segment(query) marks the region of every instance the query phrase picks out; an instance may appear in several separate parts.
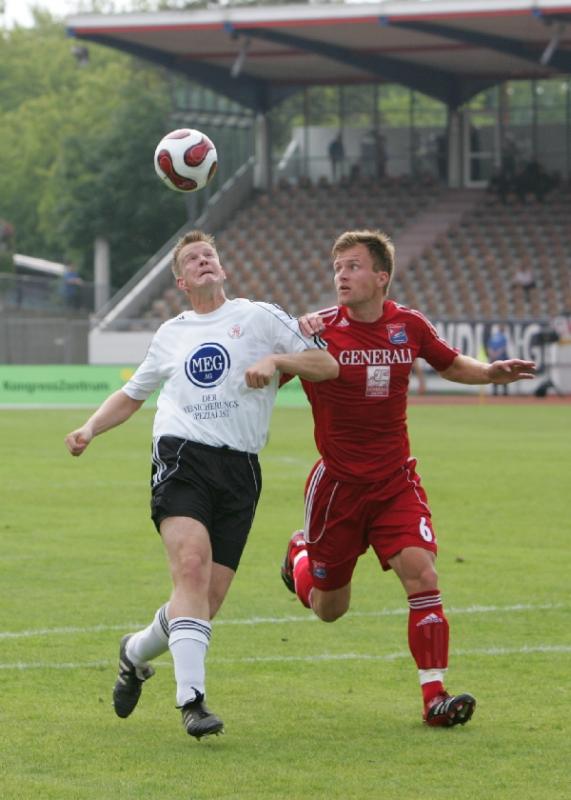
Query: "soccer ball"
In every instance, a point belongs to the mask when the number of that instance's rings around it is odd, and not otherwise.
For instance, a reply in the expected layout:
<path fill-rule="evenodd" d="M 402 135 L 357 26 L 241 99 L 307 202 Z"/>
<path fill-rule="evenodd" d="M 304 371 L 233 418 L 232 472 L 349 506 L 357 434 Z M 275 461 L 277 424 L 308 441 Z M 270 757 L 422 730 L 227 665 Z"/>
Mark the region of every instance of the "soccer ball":
<path fill-rule="evenodd" d="M 166 186 L 175 191 L 188 193 L 204 188 L 215 174 L 217 167 L 217 151 L 212 141 L 204 134 L 197 130 L 185 128 L 172 131 L 163 137 L 156 148 L 154 155 L 154 164 L 156 173 Z"/>

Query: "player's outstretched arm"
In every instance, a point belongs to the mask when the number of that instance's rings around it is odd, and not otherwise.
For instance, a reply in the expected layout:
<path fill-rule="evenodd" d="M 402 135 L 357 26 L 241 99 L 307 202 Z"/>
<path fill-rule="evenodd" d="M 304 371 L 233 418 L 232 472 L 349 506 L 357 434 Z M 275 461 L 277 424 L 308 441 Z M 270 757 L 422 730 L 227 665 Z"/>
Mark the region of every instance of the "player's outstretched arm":
<path fill-rule="evenodd" d="M 68 434 L 65 438 L 65 443 L 72 456 L 80 456 L 85 450 L 94 437 L 124 422 L 136 411 L 142 406 L 144 401 L 134 400 L 120 389 L 109 396 L 88 420 L 79 428 Z"/>
<path fill-rule="evenodd" d="M 495 361 L 489 365 L 490 382 L 496 384 L 506 384 L 522 380 L 529 380 L 536 377 L 535 372 L 536 366 L 535 362 L 521 360 L 519 359 L 509 359 L 507 360 L 499 360 Z"/>
<path fill-rule="evenodd" d="M 455 382 L 474 385 L 497 384 L 506 384 L 522 380 L 527 380 L 535 378 L 535 362 L 518 359 L 512 359 L 501 361 L 495 361 L 490 364 L 484 363 L 465 355 L 458 355 L 449 368 L 439 374 L 446 379 Z"/>
<path fill-rule="evenodd" d="M 245 375 L 246 384 L 251 388 L 262 388 L 268 385 L 278 371 L 290 375 L 295 375 L 312 382 L 335 379 L 339 373 L 339 366 L 337 361 L 328 353 L 324 350 L 311 349 L 298 353 L 279 355 L 275 354 L 264 357 L 247 369 Z"/>

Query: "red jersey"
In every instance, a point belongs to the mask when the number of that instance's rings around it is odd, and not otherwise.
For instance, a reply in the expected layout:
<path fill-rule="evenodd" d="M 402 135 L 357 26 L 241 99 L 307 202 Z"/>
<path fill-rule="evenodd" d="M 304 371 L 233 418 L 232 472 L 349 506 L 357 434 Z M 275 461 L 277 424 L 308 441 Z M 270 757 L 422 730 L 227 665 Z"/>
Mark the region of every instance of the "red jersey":
<path fill-rule="evenodd" d="M 384 480 L 404 465 L 410 455 L 406 416 L 407 396 L 410 372 L 415 358 L 422 357 L 437 371 L 443 371 L 451 365 L 458 352 L 440 338 L 431 323 L 420 313 L 386 300 L 381 319 L 368 323 L 353 320 L 343 305 L 321 313 L 327 328 L 319 334 L 327 342 L 328 350 L 339 362 L 340 371 L 338 379 L 321 382 L 301 381 L 313 411 L 315 442 L 330 476 L 337 480 L 351 482 Z"/>

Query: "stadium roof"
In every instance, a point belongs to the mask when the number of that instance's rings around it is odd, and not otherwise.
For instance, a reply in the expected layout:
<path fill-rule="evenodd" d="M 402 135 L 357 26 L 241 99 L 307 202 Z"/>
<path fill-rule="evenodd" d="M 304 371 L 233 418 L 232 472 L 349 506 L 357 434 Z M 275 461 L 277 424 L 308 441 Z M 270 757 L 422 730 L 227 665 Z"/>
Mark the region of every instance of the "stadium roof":
<path fill-rule="evenodd" d="M 571 0 L 401 0 L 393 2 L 227 7 L 206 10 L 112 15 L 79 15 L 68 18 L 68 33 L 77 38 L 110 46 L 175 71 L 254 110 L 264 112 L 304 86 L 323 84 L 340 85 L 379 82 L 399 83 L 456 107 L 486 88 L 509 79 L 539 79 L 571 73 Z"/>

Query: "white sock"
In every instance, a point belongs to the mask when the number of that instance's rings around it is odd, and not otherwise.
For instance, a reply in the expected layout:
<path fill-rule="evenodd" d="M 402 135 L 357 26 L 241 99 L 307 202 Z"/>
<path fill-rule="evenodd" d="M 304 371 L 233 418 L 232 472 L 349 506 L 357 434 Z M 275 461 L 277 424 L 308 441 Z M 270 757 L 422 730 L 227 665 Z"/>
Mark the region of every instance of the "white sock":
<path fill-rule="evenodd" d="M 169 633 L 166 613 L 167 603 L 158 609 L 151 624 L 144 629 L 133 634 L 127 643 L 126 652 L 128 658 L 137 666 L 138 666 L 164 653 L 168 650 L 168 639 Z"/>
<path fill-rule="evenodd" d="M 211 626 L 209 622 L 190 617 L 178 617 L 170 620 L 169 625 L 169 638 L 168 645 L 174 661 L 174 669 L 177 686 L 176 701 L 177 707 L 181 707 L 197 698 L 198 694 L 205 696 L 205 660 L 209 642 L 211 637 Z"/>

